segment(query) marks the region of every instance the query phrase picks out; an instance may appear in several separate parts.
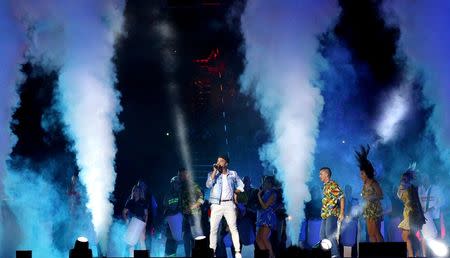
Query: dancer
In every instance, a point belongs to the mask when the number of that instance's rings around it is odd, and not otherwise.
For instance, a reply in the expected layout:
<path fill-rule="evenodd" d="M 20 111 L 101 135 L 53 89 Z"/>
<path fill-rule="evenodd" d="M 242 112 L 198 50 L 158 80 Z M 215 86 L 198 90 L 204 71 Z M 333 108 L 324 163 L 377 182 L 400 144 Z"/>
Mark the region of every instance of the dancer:
<path fill-rule="evenodd" d="M 182 236 L 182 232 L 183 218 L 182 214 L 181 187 L 181 182 L 178 176 L 174 176 L 171 180 L 169 190 L 164 197 L 163 206 L 163 215 L 166 221 L 167 221 L 166 234 L 165 255 L 169 257 L 176 256 L 177 247 L 179 242 L 183 239 Z"/>
<path fill-rule="evenodd" d="M 417 186 L 414 183 L 415 172 L 411 169 L 408 169 L 401 177 L 400 185 L 398 190 L 397 195 L 402 201 L 404 205 L 403 215 L 403 219 L 398 226 L 402 231 L 402 239 L 406 242 L 407 246 L 408 257 L 414 257 L 415 250 L 419 249 L 418 248 L 417 238 L 415 236 L 415 232 L 422 229 L 422 227 L 425 223 L 425 219 L 419 199 Z"/>
<path fill-rule="evenodd" d="M 244 185 L 236 171 L 228 170 L 229 158 L 224 155 L 218 157 L 217 162 L 213 167 L 213 171 L 208 174 L 206 183 L 206 187 L 211 189 L 209 201 L 211 204 L 210 231 L 210 248 L 216 251 L 217 243 L 217 238 L 219 225 L 222 218 L 224 216 L 229 227 L 235 251 L 235 258 L 241 258 L 239 235 L 236 224 L 236 207 L 235 203 L 236 199 L 236 193 L 244 191 Z"/>
<path fill-rule="evenodd" d="M 381 222 L 383 214 L 383 211 L 381 203 L 381 199 L 383 198 L 383 194 L 378 182 L 374 177 L 374 169 L 371 163 L 368 159 L 368 155 L 370 151 L 370 147 L 364 148 L 362 145 L 360 151 L 356 151 L 356 159 L 357 159 L 360 171 L 360 176 L 364 184 L 361 195 L 364 199 L 365 203 L 363 210 L 363 216 L 365 219 L 370 242 L 384 242 L 381 232 Z"/>
<path fill-rule="evenodd" d="M 146 232 L 148 232 L 150 236 L 148 238 L 146 235 L 146 246 L 148 250 L 151 250 L 152 246 L 152 235 L 153 237 L 155 231 L 155 227 L 154 222 L 156 221 L 158 206 L 156 199 L 143 179 L 139 179 L 136 185 L 140 188 L 142 189 L 143 194 L 146 204 L 148 208 L 148 217 L 146 227 Z"/>
<path fill-rule="evenodd" d="M 262 187 L 258 193 L 258 197 L 259 203 L 261 207 L 257 213 L 257 222 L 256 224 L 258 228 L 256 238 L 256 242 L 260 250 L 268 250 L 270 258 L 274 258 L 275 257 L 269 237 L 277 225 L 277 220 L 276 215 L 274 210 L 277 205 L 276 201 L 277 199 L 277 193 L 274 187 L 275 181 L 273 176 L 265 176 Z"/>
<path fill-rule="evenodd" d="M 248 176 L 243 177 L 244 188 L 244 192 L 238 194 L 237 198 L 238 200 L 238 212 L 237 225 L 240 237 L 240 242 L 242 246 L 247 246 L 254 245 L 255 240 L 256 224 L 256 215 L 259 205 L 258 196 L 258 190 L 253 187 L 251 183 L 251 178 Z"/>
<path fill-rule="evenodd" d="M 187 257 L 191 256 L 192 247 L 193 243 L 195 237 L 203 236 L 203 231 L 201 223 L 201 206 L 204 202 L 203 195 L 199 186 L 193 181 L 191 172 L 184 168 L 180 168 L 178 172 L 178 176 L 181 184 L 181 204 L 183 216 L 183 224 L 182 228 L 183 232 L 183 237 L 185 253 Z"/>
<path fill-rule="evenodd" d="M 148 209 L 147 205 L 145 201 L 144 194 L 141 188 L 136 185 L 132 188 L 132 192 L 130 197 L 127 201 L 123 210 L 122 214 L 125 221 L 128 226 L 129 230 L 137 224 L 141 224 L 144 223 L 141 232 L 138 232 L 139 236 L 139 241 L 141 250 L 146 250 L 145 237 L 145 225 L 147 224 L 148 216 Z M 135 243 L 129 243 L 129 252 L 131 258 L 134 254 Z"/>
<path fill-rule="evenodd" d="M 337 230 L 337 223 L 342 221 L 344 217 L 345 205 L 345 201 L 344 194 L 337 183 L 331 180 L 331 176 L 332 174 L 331 169 L 327 167 L 320 168 L 320 180 L 324 183 L 322 204 L 321 213 L 322 223 L 320 229 L 320 239 L 327 239 L 332 242 L 332 246 L 331 251 L 332 257 L 340 257 L 338 247 L 338 243 L 336 238 Z"/>

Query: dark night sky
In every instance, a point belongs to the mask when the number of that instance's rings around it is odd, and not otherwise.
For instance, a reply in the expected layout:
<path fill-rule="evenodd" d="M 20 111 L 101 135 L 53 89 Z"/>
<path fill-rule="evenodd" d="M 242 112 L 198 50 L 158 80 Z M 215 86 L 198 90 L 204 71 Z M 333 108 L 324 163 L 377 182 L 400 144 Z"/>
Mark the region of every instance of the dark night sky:
<path fill-rule="evenodd" d="M 230 16 L 230 7 L 239 9 L 240 2 L 223 1 L 227 3 L 217 6 L 182 6 L 165 1 L 128 0 L 125 12 L 127 34 L 118 41 L 114 61 L 116 65 L 118 81 L 117 88 L 121 93 L 122 112 L 119 117 L 125 129 L 117 134 L 116 140 L 118 151 L 116 161 L 117 180 L 114 195 L 117 214 L 134 183 L 140 178 L 144 179 L 156 195 L 160 198 L 177 168 L 182 164 L 176 140 L 174 126 L 171 115 L 171 97 L 167 90 L 167 77 L 163 68 L 160 37 L 151 29 L 161 18 L 170 21 L 175 29 L 177 37 L 175 46 L 177 53 L 176 81 L 180 87 L 181 105 L 186 114 L 188 123 L 191 148 L 195 150 L 207 149 L 194 158 L 200 163 L 212 164 L 216 155 L 227 150 L 231 151 L 233 165 L 243 175 L 251 175 L 255 178 L 263 170 L 258 162 L 257 148 L 267 139 L 267 133 L 259 114 L 255 111 L 251 100 L 239 93 L 238 79 L 243 69 L 241 47 L 242 39 L 238 29 L 239 21 Z M 360 71 L 358 81 L 363 89 L 354 100 L 360 103 L 370 117 L 376 113 L 375 104 L 380 93 L 394 86 L 401 78 L 401 67 L 394 58 L 399 31 L 395 28 L 387 28 L 377 12 L 380 1 L 361 1 L 341 0 L 342 14 L 334 30 L 337 38 L 352 51 L 352 62 Z M 53 178 L 63 186 L 67 186 L 70 176 L 76 169 L 74 155 L 68 148 L 69 144 L 62 133 L 61 124 L 51 115 L 56 113 L 51 107 L 58 73 L 42 75 L 37 67 L 24 66 L 23 70 L 28 76 L 21 88 L 21 106 L 16 112 L 14 130 L 19 140 L 13 151 L 13 165 L 17 167 L 32 166 L 39 169 L 50 162 L 56 166 Z M 226 150 L 215 140 L 222 135 L 210 134 L 202 138 L 206 134 L 199 125 L 212 123 L 216 126 L 221 126 L 221 121 L 209 113 L 195 113 L 191 107 L 195 96 L 192 81 L 198 70 L 191 60 L 207 57 L 213 48 L 219 48 L 226 66 L 227 95 L 230 101 L 226 107 L 230 129 L 230 145 Z M 208 171 L 195 171 L 202 174 Z"/>

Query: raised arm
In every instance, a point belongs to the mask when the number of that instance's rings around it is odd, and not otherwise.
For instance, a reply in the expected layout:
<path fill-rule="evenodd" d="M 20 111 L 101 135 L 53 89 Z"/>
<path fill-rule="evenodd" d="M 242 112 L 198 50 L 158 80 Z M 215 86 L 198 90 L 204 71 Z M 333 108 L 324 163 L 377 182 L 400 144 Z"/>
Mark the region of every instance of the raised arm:
<path fill-rule="evenodd" d="M 217 170 L 213 170 L 215 171 L 211 171 L 208 175 L 206 183 L 206 187 L 208 188 L 212 188 L 216 182 L 217 178 L 218 173 L 219 174 Z"/>
<path fill-rule="evenodd" d="M 267 209 L 269 207 L 275 202 L 276 198 L 276 194 L 274 193 L 272 193 L 267 201 L 268 202 L 264 202 L 261 195 L 262 195 L 262 191 L 259 191 L 258 194 L 258 199 L 260 204 L 263 209 Z"/>

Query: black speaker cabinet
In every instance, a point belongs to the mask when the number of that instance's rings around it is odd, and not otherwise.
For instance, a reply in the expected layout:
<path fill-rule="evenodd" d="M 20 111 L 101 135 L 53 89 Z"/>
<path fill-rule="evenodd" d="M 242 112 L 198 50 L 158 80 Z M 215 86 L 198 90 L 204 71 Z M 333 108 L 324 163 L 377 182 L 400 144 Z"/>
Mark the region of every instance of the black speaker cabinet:
<path fill-rule="evenodd" d="M 32 258 L 32 251 L 30 250 L 20 250 L 16 251 L 16 258 Z"/>
<path fill-rule="evenodd" d="M 147 250 L 134 250 L 134 257 L 137 258 L 147 258 L 151 257 L 149 255 L 149 251 Z"/>
<path fill-rule="evenodd" d="M 373 243 L 363 242 L 359 244 L 359 258 L 373 258 L 377 257 L 402 258 L 407 257 L 407 250 L 405 242 L 393 242 Z"/>

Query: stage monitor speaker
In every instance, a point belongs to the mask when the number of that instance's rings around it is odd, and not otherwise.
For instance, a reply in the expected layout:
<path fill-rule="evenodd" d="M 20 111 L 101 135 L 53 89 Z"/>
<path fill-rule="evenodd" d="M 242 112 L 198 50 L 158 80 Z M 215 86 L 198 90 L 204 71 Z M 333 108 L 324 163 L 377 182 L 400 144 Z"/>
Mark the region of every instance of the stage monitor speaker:
<path fill-rule="evenodd" d="M 379 258 L 383 257 L 396 258 L 402 258 L 407 257 L 407 250 L 405 242 L 389 242 L 375 243 L 363 242 L 359 244 L 359 257 L 362 258 L 375 258 L 375 257 Z"/>
<path fill-rule="evenodd" d="M 137 258 L 147 258 L 151 257 L 149 255 L 149 251 L 147 250 L 134 250 L 134 257 Z"/>
<path fill-rule="evenodd" d="M 32 251 L 30 250 L 20 250 L 16 251 L 16 258 L 32 258 Z"/>

